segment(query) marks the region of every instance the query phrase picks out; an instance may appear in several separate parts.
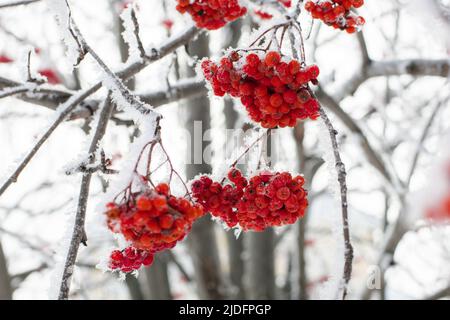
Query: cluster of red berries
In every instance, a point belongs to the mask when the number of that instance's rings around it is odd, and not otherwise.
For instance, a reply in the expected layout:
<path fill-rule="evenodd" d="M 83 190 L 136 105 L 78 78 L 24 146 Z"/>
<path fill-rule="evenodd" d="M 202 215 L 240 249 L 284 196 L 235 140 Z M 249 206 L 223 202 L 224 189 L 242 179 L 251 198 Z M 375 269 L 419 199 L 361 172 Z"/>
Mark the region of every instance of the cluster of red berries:
<path fill-rule="evenodd" d="M 277 173 L 263 172 L 251 178 L 242 198 L 237 205 L 237 213 L 240 226 L 245 230 L 250 230 L 261 231 L 268 227 L 285 225 L 295 223 L 297 219 L 302 218 L 308 205 L 307 196 L 307 192 L 303 187 L 305 181 L 302 176 L 293 177 L 289 172 Z"/>
<path fill-rule="evenodd" d="M 307 193 L 303 187 L 305 181 L 302 176 L 293 177 L 289 172 L 275 173 L 264 171 L 247 180 L 238 169 L 231 169 L 227 176 L 231 183 L 223 185 L 217 182 L 213 182 L 210 178 L 204 176 L 192 183 L 192 192 L 195 199 L 204 206 L 206 210 L 226 223 L 231 228 L 238 224 L 244 230 L 262 231 L 268 227 L 285 225 L 294 223 L 305 214 L 305 210 L 308 206 Z"/>
<path fill-rule="evenodd" d="M 229 22 L 233 21 L 241 17 L 247 13 L 247 9 L 239 5 L 239 0 L 177 0 L 178 4 L 176 8 L 179 12 L 183 14 L 187 12 L 191 15 L 198 28 L 204 28 L 210 30 L 215 30 L 224 26 Z"/>
<path fill-rule="evenodd" d="M 241 199 L 244 193 L 244 189 L 247 185 L 248 181 L 241 173 L 239 170 L 233 169 L 228 172 L 228 179 L 232 182 L 224 185 L 218 182 L 213 182 L 213 180 L 206 176 L 203 176 L 193 182 L 191 188 L 193 196 L 198 203 L 202 205 L 205 211 L 209 212 L 214 216 L 219 218 L 230 227 L 234 227 L 238 223 L 237 216 L 234 209 L 239 200 Z"/>
<path fill-rule="evenodd" d="M 105 213 L 107 217 L 107 223 L 110 230 L 115 233 L 121 233 L 125 239 L 129 241 L 134 248 L 152 253 L 157 252 L 174 247 L 178 241 L 182 240 L 190 230 L 194 221 L 203 215 L 203 209 L 200 205 L 194 204 L 184 198 L 172 196 L 168 185 L 163 183 L 156 186 L 154 189 L 150 188 L 144 191 L 132 194 L 127 200 L 118 204 L 114 202 L 107 204 L 107 209 Z"/>
<path fill-rule="evenodd" d="M 304 66 L 298 61 L 294 59 L 283 61 L 279 52 L 271 51 L 260 55 L 253 53 L 242 55 L 236 51 L 232 51 L 227 57 L 223 57 L 218 65 L 210 60 L 204 60 L 201 65 L 206 79 L 211 83 L 215 96 L 223 96 L 227 93 L 234 97 L 239 97 L 252 120 L 261 124 L 263 128 L 288 127 L 295 127 L 297 120 L 316 119 L 319 115 L 319 102 L 312 97 L 309 87 L 309 82 L 316 84 L 319 73 L 319 69 L 316 65 Z"/>
<path fill-rule="evenodd" d="M 153 253 L 148 251 L 144 250 L 137 249 L 133 247 L 128 247 L 123 250 L 114 250 L 110 255 L 109 261 L 109 265 L 108 265 L 111 270 L 119 270 L 125 273 L 128 273 L 139 269 L 142 265 L 146 266 L 150 266 L 152 264 L 154 257 Z"/>
<path fill-rule="evenodd" d="M 328 25 L 332 26 L 337 29 L 345 30 L 349 33 L 355 33 L 361 26 L 365 24 L 365 21 L 363 17 L 357 15 L 351 11 L 354 8 L 359 8 L 364 4 L 364 0 L 322 0 L 318 2 L 309 0 L 305 5 L 305 9 L 310 12 L 313 18 L 321 20 Z"/>

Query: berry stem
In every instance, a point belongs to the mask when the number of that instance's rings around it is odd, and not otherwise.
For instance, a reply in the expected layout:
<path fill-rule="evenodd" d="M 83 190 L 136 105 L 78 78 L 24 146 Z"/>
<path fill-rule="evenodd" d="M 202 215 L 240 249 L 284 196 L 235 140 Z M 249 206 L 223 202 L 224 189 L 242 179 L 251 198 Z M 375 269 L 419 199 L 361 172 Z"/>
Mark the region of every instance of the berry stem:
<path fill-rule="evenodd" d="M 244 151 L 230 166 L 230 168 L 234 168 L 243 157 L 260 141 L 265 137 L 269 137 L 271 135 L 272 131 L 272 129 L 266 129 L 263 134 L 250 144 Z M 225 182 L 226 178 L 227 177 L 224 177 L 221 182 L 222 185 Z"/>

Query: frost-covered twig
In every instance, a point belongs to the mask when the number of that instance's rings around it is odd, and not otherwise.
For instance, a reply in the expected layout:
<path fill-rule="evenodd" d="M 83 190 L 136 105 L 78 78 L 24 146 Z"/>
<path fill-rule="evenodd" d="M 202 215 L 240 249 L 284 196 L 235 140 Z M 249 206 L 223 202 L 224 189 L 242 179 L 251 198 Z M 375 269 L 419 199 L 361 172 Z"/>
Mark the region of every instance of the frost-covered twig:
<path fill-rule="evenodd" d="M 66 170 L 66 174 L 69 175 L 79 172 L 86 173 L 91 173 L 100 172 L 106 174 L 116 174 L 119 172 L 116 170 L 108 168 L 111 163 L 110 159 L 107 159 L 103 150 L 100 150 L 100 163 L 96 164 L 90 160 L 96 156 L 94 154 L 90 154 L 87 160 L 80 163 L 75 167 L 70 169 Z"/>
<path fill-rule="evenodd" d="M 348 284 L 351 278 L 353 257 L 353 247 L 351 243 L 348 216 L 347 190 L 345 165 L 343 163 L 340 155 L 338 143 L 336 138 L 337 132 L 334 128 L 331 122 L 322 106 L 320 106 L 320 115 L 328 130 L 330 137 L 333 151 L 340 190 L 341 205 L 343 229 L 343 234 L 345 251 L 344 255 L 345 261 L 344 260 L 343 281 L 343 286 L 342 299 L 346 299 Z"/>
<path fill-rule="evenodd" d="M 25 94 L 21 97 L 27 101 L 33 101 L 48 106 L 55 102 L 65 98 L 60 95 L 66 95 L 65 103 L 61 106 L 62 110 L 53 124 L 47 130 L 32 149 L 28 153 L 15 170 L 0 188 L 0 197 L 10 185 L 16 181 L 23 170 L 31 160 L 43 144 L 51 135 L 55 130 L 75 109 L 78 105 L 82 103 L 91 95 L 97 91 L 102 87 L 102 82 L 98 82 L 89 88 L 81 91 L 71 96 L 66 93 L 54 91 L 55 95 L 49 93 L 48 100 L 42 102 L 40 98 L 27 98 Z M 175 36 L 158 49 L 152 49 L 151 53 L 145 61 L 133 63 L 124 69 L 116 73 L 119 78 L 124 79 L 130 78 L 141 71 L 150 64 L 159 60 L 166 56 L 181 46 L 192 40 L 195 36 L 199 34 L 200 30 L 193 27 L 177 36 Z M 0 88 L 11 86 L 12 81 L 0 77 Z"/>
<path fill-rule="evenodd" d="M 0 4 L 0 9 L 11 7 L 14 7 L 22 5 L 26 5 L 42 1 L 40 0 L 20 0 L 18 1 L 13 1 L 8 3 L 2 4 Z"/>
<path fill-rule="evenodd" d="M 384 60 L 376 61 L 372 60 L 369 64 L 364 65 L 361 69 L 356 72 L 354 76 L 337 89 L 334 97 L 337 101 L 341 101 L 346 97 L 355 93 L 360 86 L 369 79 L 376 77 L 398 76 L 403 75 L 410 75 L 415 77 L 426 76 L 434 76 L 448 78 L 450 75 L 450 59 L 405 59 L 403 60 Z"/>
<path fill-rule="evenodd" d="M 82 52 L 81 56 L 84 56 L 85 52 L 89 53 L 103 70 L 106 74 L 108 78 L 108 82 L 111 82 L 114 86 L 114 88 L 108 88 L 113 91 L 113 92 L 117 90 L 123 98 L 128 103 L 138 111 L 143 114 L 148 114 L 154 112 L 145 106 L 138 98 L 133 95 L 130 91 L 98 55 L 89 45 L 80 31 L 75 22 L 71 17 L 71 13 L 69 4 L 66 0 L 66 4 L 69 11 L 69 25 L 68 27 L 72 35 L 80 47 L 80 51 Z"/>
<path fill-rule="evenodd" d="M 68 299 L 71 279 L 72 277 L 80 243 L 86 244 L 87 239 L 84 227 L 87 205 L 92 174 L 91 172 L 85 172 L 82 178 L 81 187 L 78 202 L 74 228 L 63 271 L 58 299 L 63 300 Z M 103 137 L 106 131 L 107 125 L 114 109 L 114 104 L 110 101 L 110 97 L 108 96 L 105 101 L 104 106 L 101 111 L 96 129 L 89 148 L 89 154 L 94 155 L 98 147 L 99 143 Z M 90 157 L 91 165 L 95 160 L 95 156 Z"/>
<path fill-rule="evenodd" d="M 130 14 L 132 22 L 134 27 L 134 31 L 133 32 L 137 43 L 137 47 L 139 51 L 140 55 L 140 57 L 144 59 L 146 57 L 146 53 L 141 40 L 139 33 L 140 28 L 134 8 L 129 9 L 131 10 Z"/>
<path fill-rule="evenodd" d="M 22 93 L 26 92 L 30 89 L 28 87 L 24 86 L 19 86 L 15 87 L 8 87 L 1 91 L 0 92 L 0 99 Z"/>

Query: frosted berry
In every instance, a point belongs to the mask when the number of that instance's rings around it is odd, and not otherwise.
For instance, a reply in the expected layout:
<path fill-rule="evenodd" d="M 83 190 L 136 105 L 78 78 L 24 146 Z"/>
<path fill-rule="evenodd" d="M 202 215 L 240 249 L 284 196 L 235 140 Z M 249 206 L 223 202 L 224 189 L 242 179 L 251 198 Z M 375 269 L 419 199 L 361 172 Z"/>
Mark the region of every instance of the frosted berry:
<path fill-rule="evenodd" d="M 194 221 L 203 215 L 203 208 L 197 204 L 193 204 L 185 198 L 176 197 L 171 195 L 169 185 L 162 183 L 153 188 L 149 187 L 141 192 L 131 194 L 128 199 L 126 199 L 120 203 L 113 202 L 108 204 L 105 212 L 109 229 L 116 233 L 122 233 L 125 238 L 132 244 L 134 248 L 151 252 L 155 252 L 174 247 L 178 241 L 182 240 L 190 230 Z"/>
<path fill-rule="evenodd" d="M 303 187 L 305 179 L 301 176 L 292 177 L 288 172 L 276 173 L 263 171 L 247 180 L 238 169 L 231 169 L 228 174 L 228 179 L 232 182 L 224 184 L 219 194 L 211 194 L 199 179 L 192 184 L 193 195 L 197 202 L 203 206 L 205 211 L 209 211 L 214 216 L 220 219 L 230 227 L 238 225 L 245 230 L 261 231 L 269 227 L 295 223 L 298 219 L 303 217 L 308 204 L 306 191 Z M 211 185 L 218 183 L 214 181 Z"/>
<path fill-rule="evenodd" d="M 319 115 L 319 104 L 310 94 L 309 83 L 315 84 L 319 75 L 319 69 L 316 65 L 304 66 L 298 61 L 294 59 L 283 61 L 279 52 L 271 51 L 263 54 L 249 53 L 240 53 L 234 50 L 217 64 L 209 60 L 204 60 L 201 65 L 206 79 L 211 84 L 214 95 L 221 96 L 227 94 L 240 99 L 250 118 L 265 128 L 286 127 L 294 127 L 298 120 L 317 119 Z"/>
<path fill-rule="evenodd" d="M 324 1 L 310 0 L 305 3 L 305 10 L 309 11 L 313 18 L 321 20 L 326 24 L 331 26 L 337 29 L 344 30 L 348 33 L 353 33 L 359 30 L 365 23 L 364 18 L 355 14 L 351 9 L 359 8 L 364 4 L 364 0 L 326 0 Z"/>
<path fill-rule="evenodd" d="M 110 255 L 108 267 L 112 270 L 120 270 L 121 272 L 128 273 L 137 270 L 143 266 L 148 266 L 152 264 L 154 257 L 153 253 L 148 251 L 142 250 L 132 247 L 128 247 L 123 250 L 114 250 Z"/>
<path fill-rule="evenodd" d="M 178 4 L 175 8 L 182 14 L 186 13 L 190 14 L 192 18 L 195 22 L 197 27 L 212 30 L 218 29 L 224 26 L 229 22 L 233 21 L 241 17 L 247 13 L 247 9 L 239 5 L 239 0 L 177 0 Z"/>

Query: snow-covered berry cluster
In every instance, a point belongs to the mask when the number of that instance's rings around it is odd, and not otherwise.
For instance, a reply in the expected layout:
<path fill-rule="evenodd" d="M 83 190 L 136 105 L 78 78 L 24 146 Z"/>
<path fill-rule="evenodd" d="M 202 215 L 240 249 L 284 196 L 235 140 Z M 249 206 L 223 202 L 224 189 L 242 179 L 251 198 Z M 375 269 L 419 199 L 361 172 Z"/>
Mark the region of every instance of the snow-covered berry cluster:
<path fill-rule="evenodd" d="M 275 173 L 263 171 L 247 180 L 238 169 L 231 169 L 228 174 L 229 183 L 225 184 L 212 181 L 209 177 L 203 176 L 192 183 L 192 193 L 194 197 L 206 210 L 223 221 L 230 227 L 238 225 L 244 230 L 262 231 L 268 227 L 285 225 L 294 223 L 303 216 L 308 205 L 307 192 L 303 187 L 305 181 L 302 176 L 293 177 L 289 172 Z"/>
<path fill-rule="evenodd" d="M 152 264 L 154 257 L 153 253 L 149 252 L 149 251 L 137 249 L 133 247 L 128 247 L 123 250 L 114 250 L 110 255 L 108 267 L 112 270 L 120 270 L 121 272 L 128 273 L 141 268 L 141 266 L 148 266 Z"/>
<path fill-rule="evenodd" d="M 244 52 L 233 51 L 228 56 L 221 58 L 219 65 L 210 60 L 203 60 L 202 67 L 205 77 L 211 84 L 215 96 L 223 96 L 227 93 L 234 97 L 239 97 L 246 109 L 250 118 L 265 128 L 286 127 L 295 127 L 297 120 L 316 119 L 319 115 L 319 102 L 312 97 L 308 84 L 310 83 L 316 84 L 319 73 L 319 69 L 316 65 L 304 66 L 296 59 L 282 59 L 280 53 L 272 51 L 257 54 Z"/>
<path fill-rule="evenodd" d="M 177 0 L 178 4 L 176 8 L 181 14 L 189 13 L 195 22 L 197 27 L 212 30 L 218 29 L 224 26 L 229 22 L 233 21 L 241 17 L 247 13 L 247 8 L 239 5 L 239 0 Z"/>
<path fill-rule="evenodd" d="M 321 20 L 328 25 L 332 26 L 336 29 L 344 30 L 349 33 L 354 33 L 365 24 L 364 18 L 355 14 L 351 9 L 359 8 L 364 4 L 364 0 L 313 0 L 315 1 L 309 0 L 305 5 L 305 9 L 310 12 L 313 18 Z"/>
<path fill-rule="evenodd" d="M 303 187 L 305 181 L 302 176 L 293 177 L 290 173 L 286 172 L 278 173 L 263 172 L 249 179 L 248 187 L 245 190 L 244 195 L 237 205 L 237 215 L 240 226 L 245 230 L 250 230 L 261 231 L 268 227 L 285 225 L 295 223 L 297 219 L 302 218 L 308 205 L 307 196 L 307 192 Z"/>
<path fill-rule="evenodd" d="M 162 183 L 153 188 L 147 188 L 140 192 L 130 194 L 127 198 L 119 203 L 114 202 L 108 203 L 105 212 L 109 229 L 113 232 L 122 234 L 127 241 L 135 248 L 149 253 L 153 253 L 172 248 L 176 245 L 176 243 L 184 238 L 190 230 L 194 221 L 203 215 L 203 209 L 200 205 L 194 204 L 184 198 L 174 196 L 170 194 L 170 190 L 168 184 Z"/>

